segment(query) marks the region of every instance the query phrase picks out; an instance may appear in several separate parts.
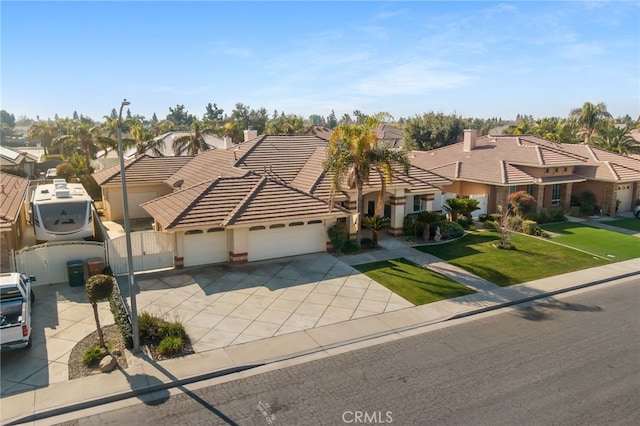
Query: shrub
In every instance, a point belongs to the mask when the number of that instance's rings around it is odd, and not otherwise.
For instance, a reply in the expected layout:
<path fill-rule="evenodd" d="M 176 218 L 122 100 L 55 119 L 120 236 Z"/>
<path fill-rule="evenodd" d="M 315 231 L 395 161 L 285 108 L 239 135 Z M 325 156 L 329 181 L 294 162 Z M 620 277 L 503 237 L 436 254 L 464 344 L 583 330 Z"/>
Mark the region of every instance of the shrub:
<path fill-rule="evenodd" d="M 487 221 L 488 217 L 488 215 L 486 214 L 480 214 L 478 217 L 479 221 L 483 223 Z"/>
<path fill-rule="evenodd" d="M 416 214 L 409 214 L 404 217 L 403 222 L 403 229 L 404 235 L 409 236 L 416 237 L 423 234 L 423 225 L 419 224 Z"/>
<path fill-rule="evenodd" d="M 489 218 L 491 221 L 499 223 L 500 222 L 502 218 L 502 214 L 498 213 L 493 213 L 489 215 Z"/>
<path fill-rule="evenodd" d="M 564 214 L 564 212 L 561 207 L 558 207 L 554 208 L 549 211 L 550 221 L 553 222 L 565 222 L 568 220 Z"/>
<path fill-rule="evenodd" d="M 457 221 L 457 223 L 461 225 L 465 230 L 469 230 L 474 228 L 473 221 L 465 218 L 459 218 Z"/>
<path fill-rule="evenodd" d="M 160 335 L 162 339 L 166 339 L 168 337 L 178 337 L 184 340 L 188 337 L 185 329 L 183 324 L 179 321 L 175 321 L 173 322 L 166 322 L 160 325 Z"/>
<path fill-rule="evenodd" d="M 126 347 L 130 350 L 133 346 L 133 332 L 129 314 L 125 306 L 118 286 L 114 285 L 114 290 L 111 294 L 109 301 L 111 311 L 114 317 L 114 320 L 120 331 Z"/>
<path fill-rule="evenodd" d="M 529 194 L 525 191 L 518 191 L 513 193 L 508 196 L 508 199 L 516 215 L 524 217 L 528 217 L 528 216 L 534 207 L 536 201 L 534 197 Z"/>
<path fill-rule="evenodd" d="M 362 238 L 361 241 L 361 247 L 364 248 L 369 248 L 373 247 L 373 240 L 370 238 Z"/>
<path fill-rule="evenodd" d="M 522 227 L 523 219 L 519 216 L 509 216 L 506 218 L 509 229 L 518 232 L 522 231 Z"/>
<path fill-rule="evenodd" d="M 535 234 L 538 227 L 538 226 L 537 222 L 530 220 L 524 220 L 522 223 L 522 229 L 523 233 L 530 235 L 534 235 Z"/>
<path fill-rule="evenodd" d="M 356 253 L 360 251 L 360 246 L 354 242 L 350 241 L 348 241 L 344 246 L 341 251 L 345 254 L 352 254 Z"/>
<path fill-rule="evenodd" d="M 80 176 L 80 181 L 84 188 L 85 188 L 92 199 L 97 201 L 102 200 L 102 193 L 101 188 L 94 179 L 92 175 L 88 174 L 84 174 Z"/>
<path fill-rule="evenodd" d="M 167 357 L 175 355 L 181 352 L 183 345 L 183 338 L 174 336 L 169 336 L 162 339 L 158 345 L 157 352 L 162 356 Z"/>
<path fill-rule="evenodd" d="M 463 235 L 464 231 L 463 227 L 459 224 L 455 222 L 441 222 L 436 225 L 439 226 L 442 239 L 450 239 L 459 237 Z"/>
<path fill-rule="evenodd" d="M 88 366 L 92 366 L 96 365 L 106 356 L 106 352 L 100 346 L 96 345 L 84 351 L 82 358 L 83 363 Z"/>
<path fill-rule="evenodd" d="M 156 343 L 162 339 L 161 328 L 167 323 L 163 319 L 148 312 L 141 312 L 138 316 L 138 323 L 140 340 L 149 343 Z"/>
<path fill-rule="evenodd" d="M 346 224 L 341 222 L 337 222 L 332 226 L 328 229 L 327 233 L 333 247 L 333 250 L 338 253 L 342 251 L 349 240 L 349 236 Z"/>
<path fill-rule="evenodd" d="M 580 212 L 582 215 L 589 216 L 593 214 L 597 203 L 596 196 L 590 191 L 586 190 L 580 194 Z"/>
<path fill-rule="evenodd" d="M 56 174 L 57 178 L 62 179 L 66 179 L 64 180 L 68 181 L 75 176 L 75 171 L 73 167 L 70 163 L 62 163 L 57 166 L 56 167 Z"/>
<path fill-rule="evenodd" d="M 499 226 L 499 223 L 492 220 L 487 220 L 485 223 L 485 228 L 491 230 L 497 230 Z"/>

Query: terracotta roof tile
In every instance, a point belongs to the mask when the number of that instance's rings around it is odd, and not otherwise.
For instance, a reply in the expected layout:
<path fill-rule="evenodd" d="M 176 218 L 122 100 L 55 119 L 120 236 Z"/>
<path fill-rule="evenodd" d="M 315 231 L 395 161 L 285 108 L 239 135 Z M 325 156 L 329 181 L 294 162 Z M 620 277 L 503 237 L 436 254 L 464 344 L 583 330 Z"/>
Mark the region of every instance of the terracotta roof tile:
<path fill-rule="evenodd" d="M 15 223 L 21 210 L 22 204 L 25 199 L 29 185 L 29 180 L 21 177 L 6 173 L 0 172 L 0 227 L 10 226 L 11 224 Z"/>
<path fill-rule="evenodd" d="M 127 185 L 139 183 L 160 183 L 165 182 L 168 178 L 187 164 L 193 157 L 182 156 L 176 157 L 151 157 L 143 155 L 131 160 L 125 161 L 125 166 Z M 118 164 L 92 174 L 98 185 L 117 184 L 121 184 L 120 164 Z"/>

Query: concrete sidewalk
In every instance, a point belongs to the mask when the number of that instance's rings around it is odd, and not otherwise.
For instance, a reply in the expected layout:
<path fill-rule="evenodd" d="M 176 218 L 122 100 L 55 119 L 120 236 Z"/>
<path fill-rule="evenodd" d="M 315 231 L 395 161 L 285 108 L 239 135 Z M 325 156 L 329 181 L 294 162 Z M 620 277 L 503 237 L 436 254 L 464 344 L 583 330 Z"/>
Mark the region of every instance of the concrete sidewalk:
<path fill-rule="evenodd" d="M 47 387 L 4 397 L 0 401 L 1 424 L 14 424 L 31 421 L 170 388 L 243 370 L 251 367 L 311 354 L 317 357 L 330 356 L 340 352 L 341 346 L 383 337 L 390 341 L 420 332 L 421 327 L 450 319 L 587 286 L 619 278 L 640 274 L 638 259 L 629 260 L 507 287 L 488 287 L 475 294 L 395 311 L 257 340 L 198 353 L 182 358 L 156 362 L 143 356 L 132 358 L 127 369 L 80 379 L 56 383 Z M 385 257 L 390 250 L 396 259 L 399 253 L 388 248 L 373 257 Z"/>

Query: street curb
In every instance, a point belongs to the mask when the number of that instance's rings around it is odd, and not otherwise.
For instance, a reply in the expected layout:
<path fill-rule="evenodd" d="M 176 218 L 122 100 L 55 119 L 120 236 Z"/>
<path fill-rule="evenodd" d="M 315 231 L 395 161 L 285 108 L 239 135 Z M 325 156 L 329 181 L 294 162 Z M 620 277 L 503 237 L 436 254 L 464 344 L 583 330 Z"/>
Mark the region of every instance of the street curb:
<path fill-rule="evenodd" d="M 457 314 L 447 319 L 447 321 L 466 317 L 490 311 L 523 303 L 564 293 L 608 282 L 626 278 L 638 275 L 640 275 L 640 271 L 635 271 L 607 278 L 605 278 L 557 290 L 547 292 L 532 296 L 523 297 L 523 298 L 507 302 L 499 303 L 493 306 L 485 307 Z"/>
<path fill-rule="evenodd" d="M 324 346 L 320 346 L 316 349 L 308 350 L 266 360 L 260 363 L 243 365 L 189 377 L 165 383 L 158 384 L 117 394 L 105 396 L 57 408 L 49 409 L 15 418 L 2 425 L 6 426 L 18 425 L 27 422 L 32 422 L 77 411 L 134 397 L 158 391 L 174 388 L 202 381 L 238 373 L 269 364 L 285 361 L 328 350 L 420 328 L 439 323 L 468 317 L 479 314 L 512 306 L 523 303 L 589 287 L 608 282 L 640 275 L 640 271 L 634 271 L 573 286 L 543 293 L 493 305 L 417 324 L 355 338 L 342 342 Z"/>

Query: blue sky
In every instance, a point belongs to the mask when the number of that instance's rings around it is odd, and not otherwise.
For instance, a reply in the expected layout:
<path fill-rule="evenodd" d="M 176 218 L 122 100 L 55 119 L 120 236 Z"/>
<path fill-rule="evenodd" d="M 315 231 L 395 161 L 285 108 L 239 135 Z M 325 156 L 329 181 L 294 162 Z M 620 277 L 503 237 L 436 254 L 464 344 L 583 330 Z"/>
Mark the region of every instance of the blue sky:
<path fill-rule="evenodd" d="M 71 116 L 74 110 L 99 121 L 127 97 L 132 114 L 164 118 L 175 105 L 183 104 L 190 113 L 201 117 L 210 101 L 230 114 L 236 103 L 308 117 L 311 113 L 326 116 L 334 109 L 337 116 L 357 110 L 370 114 L 385 110 L 395 117 L 410 117 L 431 111 L 457 114 L 467 117 L 491 117 L 514 118 L 519 113 L 536 117 L 567 116 L 570 110 L 587 102 L 604 102 L 613 115 L 640 116 L 640 2 L 340 2 L 178 2 L 152 1 L 130 2 L 16 2 L 3 0 L 0 4 L 1 24 L 1 108 L 17 116 L 48 118 Z"/>

